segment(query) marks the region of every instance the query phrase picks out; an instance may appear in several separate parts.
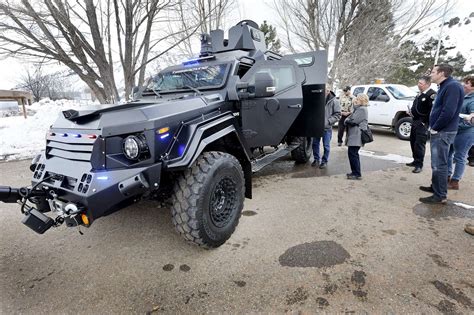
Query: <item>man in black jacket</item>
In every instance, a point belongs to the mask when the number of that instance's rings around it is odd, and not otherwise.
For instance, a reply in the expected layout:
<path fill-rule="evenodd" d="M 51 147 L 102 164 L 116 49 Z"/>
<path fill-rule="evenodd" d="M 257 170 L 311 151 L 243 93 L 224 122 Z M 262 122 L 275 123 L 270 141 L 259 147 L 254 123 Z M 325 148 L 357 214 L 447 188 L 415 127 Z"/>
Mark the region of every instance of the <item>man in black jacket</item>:
<path fill-rule="evenodd" d="M 422 76 L 418 81 L 418 86 L 419 92 L 412 105 L 410 113 L 413 119 L 410 136 L 410 141 L 412 153 L 414 161 L 405 165 L 415 167 L 412 173 L 420 173 L 423 167 L 423 163 L 425 154 L 425 148 L 428 136 L 429 117 L 436 94 L 434 90 L 430 88 L 431 84 L 431 80 L 429 76 Z"/>

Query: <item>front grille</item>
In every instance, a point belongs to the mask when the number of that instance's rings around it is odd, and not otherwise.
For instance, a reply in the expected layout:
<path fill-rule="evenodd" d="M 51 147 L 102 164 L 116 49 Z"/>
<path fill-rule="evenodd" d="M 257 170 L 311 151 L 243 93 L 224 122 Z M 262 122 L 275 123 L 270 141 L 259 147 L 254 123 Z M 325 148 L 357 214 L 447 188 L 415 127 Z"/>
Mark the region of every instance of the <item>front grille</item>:
<path fill-rule="evenodd" d="M 69 160 L 80 161 L 90 161 L 93 149 L 93 146 L 96 139 L 83 138 L 76 138 L 62 137 L 61 135 L 57 135 L 51 136 L 50 134 L 47 138 L 46 154 L 48 158 L 53 157 L 57 157 Z"/>
<path fill-rule="evenodd" d="M 47 171 L 45 174 L 44 178 L 44 182 L 53 185 L 56 183 L 59 183 L 59 186 L 66 189 L 73 191 L 75 187 L 78 180 L 78 179 L 68 176 L 57 174 L 53 172 Z"/>

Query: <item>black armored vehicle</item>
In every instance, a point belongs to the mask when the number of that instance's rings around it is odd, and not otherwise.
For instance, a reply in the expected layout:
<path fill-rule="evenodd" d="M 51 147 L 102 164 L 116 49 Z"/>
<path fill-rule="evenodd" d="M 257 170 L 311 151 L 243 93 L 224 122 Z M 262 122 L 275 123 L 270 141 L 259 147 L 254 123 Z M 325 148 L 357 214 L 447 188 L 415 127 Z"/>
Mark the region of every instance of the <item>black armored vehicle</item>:
<path fill-rule="evenodd" d="M 97 219 L 146 198 L 170 202 L 174 227 L 186 239 L 203 247 L 219 247 L 230 237 L 238 224 L 245 197 L 252 198 L 252 174 L 276 159 L 288 154 L 298 163 L 307 163 L 311 154 L 311 137 L 321 137 L 324 127 L 325 86 L 327 78 L 327 53 L 322 51 L 282 56 L 266 49 L 264 36 L 255 22 L 245 20 L 230 28 L 227 40 L 222 30 L 212 31 L 210 35 L 201 35 L 201 52 L 199 57 L 165 69 L 149 80 L 145 87 L 134 89 L 133 100 L 125 104 L 81 111 L 71 110 L 63 111 L 46 135 L 46 149 L 33 160 L 30 168 L 33 173 L 31 186 L 20 188 L 0 186 L 0 201 L 20 204 L 24 217 L 22 222 L 39 234 L 64 223 L 69 227 L 89 226 Z"/>

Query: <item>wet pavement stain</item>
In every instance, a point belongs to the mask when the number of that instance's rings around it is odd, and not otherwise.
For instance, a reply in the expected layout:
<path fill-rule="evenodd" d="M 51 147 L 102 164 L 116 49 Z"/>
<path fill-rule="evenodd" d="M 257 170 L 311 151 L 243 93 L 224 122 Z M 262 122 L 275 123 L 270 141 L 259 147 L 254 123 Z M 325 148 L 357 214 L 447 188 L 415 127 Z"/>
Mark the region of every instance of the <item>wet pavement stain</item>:
<path fill-rule="evenodd" d="M 366 284 L 366 273 L 363 271 L 354 271 L 354 272 L 351 277 L 351 281 L 357 288 L 356 290 L 352 290 L 353 295 L 359 298 L 364 299 L 367 297 L 367 292 L 363 291 L 362 289 L 365 284 Z"/>
<path fill-rule="evenodd" d="M 352 292 L 354 296 L 358 297 L 363 299 L 367 297 L 367 292 L 360 290 L 353 290 Z"/>
<path fill-rule="evenodd" d="M 356 285 L 360 286 L 364 286 L 366 282 L 365 280 L 366 274 L 364 271 L 354 271 L 354 272 L 351 277 L 351 282 Z"/>
<path fill-rule="evenodd" d="M 301 244 L 290 248 L 283 254 L 279 257 L 279 261 L 282 266 L 295 267 L 318 267 L 316 268 L 329 267 L 344 263 L 351 255 L 340 245 L 333 241 L 317 241 L 315 242 Z"/>
<path fill-rule="evenodd" d="M 289 174 L 294 178 L 306 178 L 337 175 L 344 175 L 350 171 L 349 161 L 347 155 L 347 150 L 335 150 L 331 151 L 331 157 L 326 169 L 320 169 L 316 167 L 312 167 L 309 162 L 305 164 L 297 164 L 287 156 L 277 160 L 265 167 L 254 175 L 255 179 L 263 178 L 270 175 Z M 361 165 L 362 172 L 369 171 L 373 171 L 399 167 L 401 165 L 392 161 L 379 159 L 360 155 Z M 379 155 L 386 155 L 384 152 Z"/>
<path fill-rule="evenodd" d="M 436 288 L 438 291 L 450 298 L 455 300 L 459 303 L 463 305 L 472 309 L 474 309 L 474 307 L 471 300 L 460 290 L 455 288 L 451 285 L 450 284 L 441 282 L 441 281 L 436 280 L 431 282 Z"/>
<path fill-rule="evenodd" d="M 287 295 L 286 300 L 286 304 L 288 305 L 292 305 L 298 303 L 304 302 L 308 297 L 309 296 L 308 292 L 301 287 L 298 287 L 295 291 L 290 294 Z"/>
<path fill-rule="evenodd" d="M 187 272 L 191 270 L 191 269 L 188 265 L 184 264 L 182 265 L 180 265 L 179 269 L 181 270 L 179 271 Z"/>
<path fill-rule="evenodd" d="M 174 265 L 170 264 L 167 264 L 163 266 L 163 270 L 166 271 L 170 271 L 174 269 Z"/>
<path fill-rule="evenodd" d="M 317 305 L 318 303 L 319 308 L 325 308 L 329 306 L 329 302 L 325 299 L 321 297 L 318 297 L 316 300 Z"/>
<path fill-rule="evenodd" d="M 455 304 L 447 300 L 442 300 L 438 303 L 439 304 L 434 306 L 443 314 L 446 315 L 450 315 L 461 314 L 457 312 L 456 313 L 456 309 Z"/>
<path fill-rule="evenodd" d="M 257 212 L 248 210 L 244 211 L 242 213 L 243 216 L 252 216 L 257 215 Z"/>
<path fill-rule="evenodd" d="M 474 218 L 474 211 L 457 206 L 451 201 L 447 201 L 449 202 L 445 205 L 429 205 L 421 203 L 416 205 L 413 209 L 414 214 L 425 218 L 432 219 L 440 219 L 449 217 L 466 218 Z"/>
<path fill-rule="evenodd" d="M 232 281 L 239 287 L 244 287 L 246 286 L 246 282 L 244 281 Z"/>
<path fill-rule="evenodd" d="M 433 259 L 433 260 L 438 266 L 448 268 L 450 267 L 442 258 L 440 255 L 434 254 L 428 254 L 429 257 Z"/>
<path fill-rule="evenodd" d="M 331 295 L 337 291 L 338 287 L 336 284 L 330 284 L 326 286 L 325 285 L 324 290 L 325 294 L 331 294 Z"/>
<path fill-rule="evenodd" d="M 197 297 L 201 299 L 202 299 L 206 298 L 209 294 L 207 292 L 198 290 Z M 195 297 L 197 296 L 195 295 L 197 294 L 193 293 L 192 294 L 185 297 L 185 299 L 184 303 L 187 304 Z"/>
<path fill-rule="evenodd" d="M 390 235 L 394 235 L 398 233 L 396 232 L 398 231 L 390 229 L 388 230 L 382 230 L 382 232 Z"/>

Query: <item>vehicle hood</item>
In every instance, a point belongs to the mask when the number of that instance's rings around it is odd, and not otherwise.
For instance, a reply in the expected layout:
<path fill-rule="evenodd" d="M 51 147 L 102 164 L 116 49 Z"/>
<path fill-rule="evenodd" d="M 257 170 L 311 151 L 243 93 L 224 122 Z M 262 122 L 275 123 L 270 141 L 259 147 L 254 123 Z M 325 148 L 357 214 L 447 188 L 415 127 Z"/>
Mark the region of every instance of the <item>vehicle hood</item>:
<path fill-rule="evenodd" d="M 167 123 L 184 119 L 189 116 L 192 116 L 194 112 L 206 112 L 205 108 L 209 108 L 209 104 L 204 97 L 197 96 L 183 99 L 153 100 L 153 102 L 148 102 L 144 101 L 135 103 L 129 103 L 121 105 L 103 106 L 99 109 L 94 109 L 79 111 L 71 110 L 63 111 L 52 126 L 53 129 L 63 129 L 96 130 L 98 134 L 107 135 L 117 134 L 152 129 Z"/>

